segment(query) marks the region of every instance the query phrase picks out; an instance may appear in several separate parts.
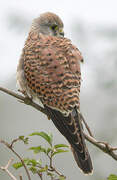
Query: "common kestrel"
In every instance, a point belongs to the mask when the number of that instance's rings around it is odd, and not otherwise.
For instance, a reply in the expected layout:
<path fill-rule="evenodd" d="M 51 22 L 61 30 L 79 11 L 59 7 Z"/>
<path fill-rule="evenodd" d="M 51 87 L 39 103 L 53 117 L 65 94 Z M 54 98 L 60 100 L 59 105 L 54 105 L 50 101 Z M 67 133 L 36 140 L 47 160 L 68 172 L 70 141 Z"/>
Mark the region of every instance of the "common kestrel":
<path fill-rule="evenodd" d="M 61 19 L 57 15 L 53 13 L 48 12 L 41 15 L 33 21 L 28 37 L 25 43 L 19 63 L 17 70 L 17 80 L 20 86 L 20 90 L 29 96 L 30 96 L 39 100 L 47 111 L 49 116 L 57 128 L 61 133 L 67 139 L 71 146 L 72 151 L 75 159 L 80 169 L 86 174 L 92 173 L 92 162 L 85 143 L 85 139 L 83 134 L 83 130 L 81 122 L 80 109 L 80 102 L 79 98 L 80 90 L 81 78 L 80 63 L 83 59 L 82 55 L 76 47 L 72 44 L 70 40 L 64 37 L 63 27 L 63 23 Z"/>

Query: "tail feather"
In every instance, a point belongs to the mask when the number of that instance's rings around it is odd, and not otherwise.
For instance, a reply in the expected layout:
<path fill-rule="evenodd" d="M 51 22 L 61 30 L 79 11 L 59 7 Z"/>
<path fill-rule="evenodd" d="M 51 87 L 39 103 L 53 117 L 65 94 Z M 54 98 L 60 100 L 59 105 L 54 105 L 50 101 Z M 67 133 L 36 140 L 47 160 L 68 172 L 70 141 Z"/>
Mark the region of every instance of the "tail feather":
<path fill-rule="evenodd" d="M 77 149 L 72 146 L 71 145 L 71 149 L 73 153 L 73 154 L 78 166 L 81 170 L 82 171 L 86 174 L 90 174 L 88 175 L 92 174 L 93 170 L 91 159 L 89 154 L 88 153 L 88 158 L 86 159 L 79 158 L 81 157 L 81 155 Z"/>
<path fill-rule="evenodd" d="M 71 149 L 73 153 L 75 159 L 79 168 L 86 174 L 91 174 L 93 169 L 91 159 L 87 148 L 85 143 L 85 139 L 83 133 L 82 125 L 81 123 L 80 116 L 76 108 L 75 107 L 71 114 L 67 117 L 63 116 L 64 115 L 60 112 L 49 107 L 45 106 L 45 108 L 47 111 L 50 117 L 57 128 L 66 139 L 67 139 L 71 146 Z"/>

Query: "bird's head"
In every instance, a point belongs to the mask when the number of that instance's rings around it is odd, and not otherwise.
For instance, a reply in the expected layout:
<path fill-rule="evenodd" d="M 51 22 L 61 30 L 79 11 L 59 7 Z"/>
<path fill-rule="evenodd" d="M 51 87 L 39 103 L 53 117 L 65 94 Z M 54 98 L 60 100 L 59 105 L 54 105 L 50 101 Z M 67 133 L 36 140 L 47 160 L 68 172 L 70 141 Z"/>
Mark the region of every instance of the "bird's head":
<path fill-rule="evenodd" d="M 48 13 L 44 13 L 39 16 L 41 17 L 37 17 L 39 18 L 34 19 L 32 24 L 31 31 L 38 31 L 40 33 L 47 35 L 53 36 L 64 37 L 63 24 L 62 20 L 55 14 L 50 12 L 46 12 Z"/>

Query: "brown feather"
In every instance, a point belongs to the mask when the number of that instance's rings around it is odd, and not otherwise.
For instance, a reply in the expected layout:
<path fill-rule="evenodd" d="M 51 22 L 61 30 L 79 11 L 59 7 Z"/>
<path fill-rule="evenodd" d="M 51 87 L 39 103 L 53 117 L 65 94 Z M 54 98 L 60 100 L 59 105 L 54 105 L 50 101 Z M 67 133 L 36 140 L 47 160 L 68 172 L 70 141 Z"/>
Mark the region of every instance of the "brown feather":
<path fill-rule="evenodd" d="M 71 41 L 65 38 L 56 37 L 40 35 L 41 36 L 34 34 L 36 33 L 30 33 L 25 45 L 24 50 L 24 74 L 27 81 L 27 85 L 36 93 L 39 98 L 40 96 L 43 103 L 43 104 L 47 105 L 53 108 L 58 109 L 62 112 L 67 114 L 75 105 L 79 110 L 79 101 L 80 83 L 81 79 L 80 66 L 80 62 L 82 59 L 82 57 L 80 53 L 77 48 L 74 47 L 71 43 Z"/>

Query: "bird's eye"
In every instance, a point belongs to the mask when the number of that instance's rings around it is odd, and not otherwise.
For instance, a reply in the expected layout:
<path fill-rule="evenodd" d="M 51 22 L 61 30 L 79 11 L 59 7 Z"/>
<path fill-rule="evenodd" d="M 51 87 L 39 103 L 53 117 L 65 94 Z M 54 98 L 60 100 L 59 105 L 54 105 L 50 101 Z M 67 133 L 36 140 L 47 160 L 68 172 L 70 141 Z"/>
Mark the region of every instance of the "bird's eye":
<path fill-rule="evenodd" d="M 59 27 L 55 24 L 51 26 L 51 29 L 54 31 L 56 31 L 58 28 Z"/>

